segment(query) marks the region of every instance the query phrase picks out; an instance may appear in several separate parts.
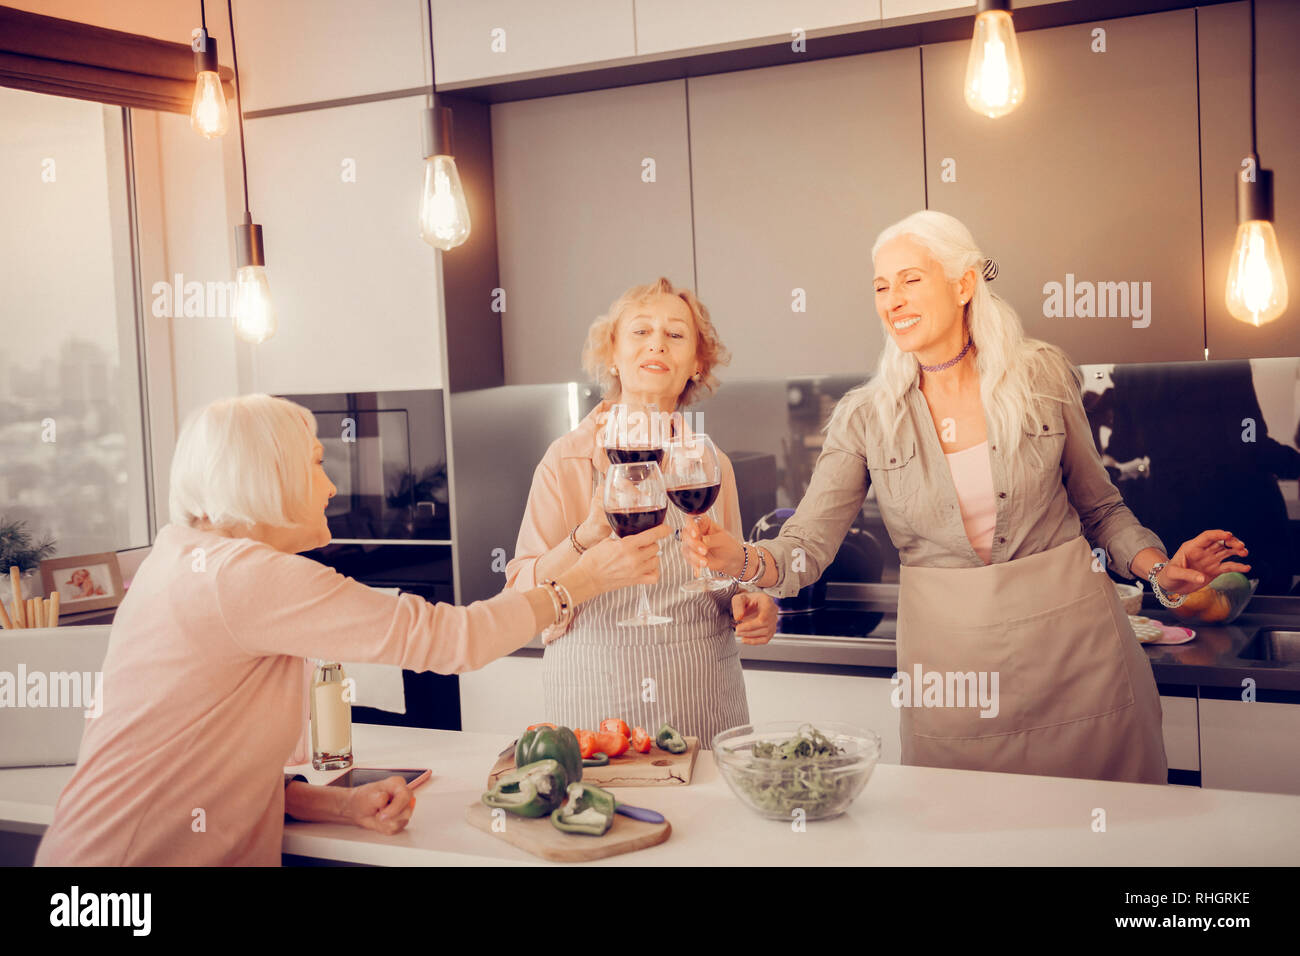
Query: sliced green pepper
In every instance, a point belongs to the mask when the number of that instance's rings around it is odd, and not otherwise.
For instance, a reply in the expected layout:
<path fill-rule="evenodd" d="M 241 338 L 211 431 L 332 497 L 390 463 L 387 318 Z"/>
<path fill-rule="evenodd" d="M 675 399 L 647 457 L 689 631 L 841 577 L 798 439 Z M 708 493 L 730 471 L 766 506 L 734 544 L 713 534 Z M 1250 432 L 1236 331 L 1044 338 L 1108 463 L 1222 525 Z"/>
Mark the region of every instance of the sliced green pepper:
<path fill-rule="evenodd" d="M 539 761 L 517 768 L 502 775 L 493 789 L 483 794 L 481 802 L 490 807 L 504 809 L 511 813 L 526 817 L 541 817 L 558 807 L 565 797 L 568 782 L 564 768 L 554 758 Z"/>
<path fill-rule="evenodd" d="M 592 757 L 583 759 L 582 763 L 584 767 L 596 767 L 608 765 L 610 761 L 609 755 L 603 752 L 598 751 Z"/>
<path fill-rule="evenodd" d="M 597 836 L 604 834 L 612 825 L 616 809 L 616 801 L 614 795 L 608 791 L 587 783 L 575 783 L 569 785 L 565 802 L 551 813 L 551 819 L 554 826 L 562 831 Z"/>
<path fill-rule="evenodd" d="M 663 750 L 675 754 L 680 754 L 687 751 L 687 743 L 681 734 L 665 722 L 661 727 L 656 738 L 656 746 Z"/>
<path fill-rule="evenodd" d="M 515 750 L 515 765 L 519 768 L 544 759 L 555 759 L 564 769 L 569 783 L 581 781 L 583 763 L 577 739 L 572 730 L 565 727 L 555 728 L 540 726 L 534 730 L 526 731 L 520 737 Z"/>

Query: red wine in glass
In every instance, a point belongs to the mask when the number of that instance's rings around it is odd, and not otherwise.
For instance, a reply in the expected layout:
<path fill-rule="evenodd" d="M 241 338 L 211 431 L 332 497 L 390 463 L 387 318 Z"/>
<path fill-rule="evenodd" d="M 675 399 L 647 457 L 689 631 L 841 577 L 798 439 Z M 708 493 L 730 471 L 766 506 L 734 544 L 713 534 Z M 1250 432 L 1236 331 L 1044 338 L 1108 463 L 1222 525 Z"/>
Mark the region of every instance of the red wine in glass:
<path fill-rule="evenodd" d="M 628 537 L 651 529 L 663 523 L 666 516 L 667 507 L 659 508 L 635 509 L 606 511 L 606 518 L 616 534 L 621 538 Z"/>
<path fill-rule="evenodd" d="M 644 463 L 653 461 L 662 467 L 664 453 L 662 448 L 644 448 L 610 447 L 606 449 L 611 464 L 625 464 Z"/>
<path fill-rule="evenodd" d="M 667 493 L 669 498 L 675 506 L 688 515 L 697 516 L 706 513 L 716 501 L 720 491 L 720 483 L 715 483 L 675 488 L 670 488 Z"/>
<path fill-rule="evenodd" d="M 668 503 L 663 475 L 654 459 L 645 462 L 625 463 L 612 463 L 606 473 L 603 492 L 603 503 L 607 521 L 621 539 L 658 527 L 666 519 Z M 643 583 L 639 589 L 637 607 L 633 616 L 616 622 L 620 627 L 661 625 L 672 622 L 672 618 L 654 612 L 650 607 L 647 588 Z"/>

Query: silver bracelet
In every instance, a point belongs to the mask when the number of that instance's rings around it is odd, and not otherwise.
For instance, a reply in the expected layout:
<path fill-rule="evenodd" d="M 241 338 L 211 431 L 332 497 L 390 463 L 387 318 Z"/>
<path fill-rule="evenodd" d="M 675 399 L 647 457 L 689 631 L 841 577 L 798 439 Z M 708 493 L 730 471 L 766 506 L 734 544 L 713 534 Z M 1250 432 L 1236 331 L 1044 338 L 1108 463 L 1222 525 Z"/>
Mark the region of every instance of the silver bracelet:
<path fill-rule="evenodd" d="M 1157 580 L 1158 574 L 1169 562 L 1157 562 L 1152 568 L 1148 576 L 1148 580 L 1156 597 L 1165 608 L 1178 608 L 1184 601 L 1187 596 L 1181 595 L 1175 601 L 1168 598 L 1167 593 L 1159 584 Z"/>
<path fill-rule="evenodd" d="M 757 558 L 757 565 L 756 570 L 753 576 L 746 580 L 737 579 L 737 583 L 747 585 L 751 585 L 762 578 L 765 572 L 766 568 L 765 560 L 762 549 L 755 545 L 753 545 Z"/>

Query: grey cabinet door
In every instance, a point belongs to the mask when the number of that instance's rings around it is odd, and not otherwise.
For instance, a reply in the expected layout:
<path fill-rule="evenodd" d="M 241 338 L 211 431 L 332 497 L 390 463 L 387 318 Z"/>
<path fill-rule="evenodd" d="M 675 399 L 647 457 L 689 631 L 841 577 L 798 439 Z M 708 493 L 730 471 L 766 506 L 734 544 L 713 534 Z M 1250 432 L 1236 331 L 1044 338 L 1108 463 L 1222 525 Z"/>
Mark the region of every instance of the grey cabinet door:
<path fill-rule="evenodd" d="M 927 174 L 930 207 L 961 218 L 1002 269 L 992 288 L 1018 310 L 1027 334 L 1062 346 L 1076 363 L 1182 361 L 1202 359 L 1204 334 L 1200 232 L 1195 11 L 1179 11 L 1031 31 L 1018 36 L 1028 87 L 1021 108 L 997 120 L 978 115 L 964 104 L 963 87 L 969 41 L 923 47 Z M 1104 30 L 1105 52 L 1094 52 L 1097 29 Z"/>
<path fill-rule="evenodd" d="M 681 287 L 694 283 L 685 93 L 684 80 L 499 104 L 492 106 L 492 132 L 500 272 L 506 307 L 502 322 L 506 385 L 585 380 L 579 359 L 588 327 L 625 289 L 665 276 Z"/>
<path fill-rule="evenodd" d="M 1262 166 L 1274 172 L 1275 227 L 1289 284 L 1290 306 L 1280 318 L 1259 328 L 1234 320 L 1225 307 L 1226 280 L 1236 231 L 1236 177 L 1250 151 L 1249 81 L 1250 77 L 1249 4 L 1237 3 L 1198 9 L 1202 139 L 1201 143 L 1207 331 L 1210 359 L 1300 356 L 1300 121 L 1300 64 L 1294 53 L 1300 33 L 1300 4 L 1262 0 L 1257 5 L 1257 142 Z"/>
<path fill-rule="evenodd" d="M 689 79 L 698 291 L 734 357 L 727 377 L 784 377 L 826 373 L 867 376 L 874 368 L 884 333 L 875 310 L 870 249 L 878 231 L 924 205 L 919 52 L 909 49 Z"/>

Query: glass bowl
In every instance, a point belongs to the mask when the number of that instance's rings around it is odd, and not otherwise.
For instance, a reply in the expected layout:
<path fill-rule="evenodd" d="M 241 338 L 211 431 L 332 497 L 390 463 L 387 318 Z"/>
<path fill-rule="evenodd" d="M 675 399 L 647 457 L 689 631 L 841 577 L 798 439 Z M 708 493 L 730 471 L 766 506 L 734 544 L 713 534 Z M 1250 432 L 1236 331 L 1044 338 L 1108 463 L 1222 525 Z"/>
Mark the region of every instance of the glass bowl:
<path fill-rule="evenodd" d="M 1233 622 L 1244 610 L 1252 598 L 1260 579 L 1245 579 L 1240 573 L 1230 572 L 1217 577 L 1207 585 L 1188 595 L 1180 607 L 1170 609 L 1170 613 L 1182 621 L 1217 626 L 1224 626 Z"/>
<path fill-rule="evenodd" d="M 723 731 L 712 739 L 714 760 L 724 780 L 742 803 L 762 816 L 787 822 L 795 818 L 795 810 L 803 810 L 805 820 L 823 820 L 843 813 L 864 788 L 881 754 L 881 739 L 875 732 L 832 721 L 811 723 L 789 721 L 748 724 Z M 840 753 L 815 756 L 756 756 L 753 750 L 773 744 L 777 749 L 798 736 L 808 737 L 815 728 L 831 746 L 838 748 Z"/>

